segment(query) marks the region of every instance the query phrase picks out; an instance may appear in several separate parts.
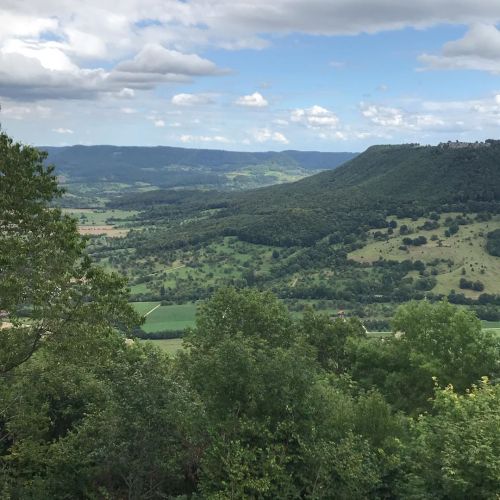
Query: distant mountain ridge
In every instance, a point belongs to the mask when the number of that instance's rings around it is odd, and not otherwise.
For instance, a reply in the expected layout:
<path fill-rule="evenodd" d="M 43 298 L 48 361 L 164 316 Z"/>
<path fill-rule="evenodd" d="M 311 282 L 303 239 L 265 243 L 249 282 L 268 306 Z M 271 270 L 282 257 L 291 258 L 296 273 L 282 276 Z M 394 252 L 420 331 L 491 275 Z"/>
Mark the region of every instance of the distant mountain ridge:
<path fill-rule="evenodd" d="M 194 176 L 201 173 L 215 176 L 253 166 L 265 165 L 314 171 L 332 169 L 355 157 L 358 153 L 342 152 L 285 151 L 279 152 L 241 152 L 221 150 L 181 148 L 164 146 L 148 147 L 111 146 L 107 145 L 89 146 L 76 145 L 64 147 L 40 147 L 49 154 L 48 161 L 56 165 L 58 173 L 69 177 L 72 181 L 87 182 L 109 181 L 118 182 L 150 182 L 153 178 L 158 185 L 163 183 L 161 177 L 170 176 L 179 169 L 186 168 L 192 171 Z"/>

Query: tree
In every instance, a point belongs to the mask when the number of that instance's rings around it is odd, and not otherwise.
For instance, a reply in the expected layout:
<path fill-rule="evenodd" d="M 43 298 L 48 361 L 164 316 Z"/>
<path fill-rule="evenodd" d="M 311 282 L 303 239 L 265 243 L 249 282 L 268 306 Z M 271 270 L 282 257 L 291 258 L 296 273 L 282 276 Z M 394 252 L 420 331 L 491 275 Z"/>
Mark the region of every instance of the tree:
<path fill-rule="evenodd" d="M 451 385 L 443 389 L 436 387 L 431 413 L 421 416 L 413 427 L 414 438 L 408 447 L 407 454 L 408 472 L 405 477 L 398 496 L 416 498 L 492 499 L 497 497 L 500 477 L 500 414 L 498 410 L 500 403 L 500 385 L 491 385 L 485 377 L 478 385 L 474 385 L 463 394 L 457 393 Z"/>
<path fill-rule="evenodd" d="M 291 498 L 303 496 L 318 498 L 362 498 L 379 486 L 382 466 L 367 436 L 361 434 L 370 427 L 362 419 L 350 396 L 330 383 L 316 357 L 316 351 L 297 330 L 284 306 L 271 294 L 247 290 L 224 289 L 207 302 L 198 315 L 196 328 L 186 335 L 186 351 L 179 357 L 179 369 L 199 395 L 206 412 L 206 428 L 207 440 L 198 464 L 200 473 L 199 490 L 206 498 Z M 343 339 L 351 327 L 342 328 L 339 323 L 339 338 Z"/>
<path fill-rule="evenodd" d="M 92 265 L 84 253 L 85 241 L 79 236 L 76 226 L 76 221 L 50 206 L 53 199 L 61 195 L 52 166 L 45 166 L 46 155 L 34 148 L 15 143 L 5 133 L 0 133 L 0 310 L 8 312 L 12 327 L 0 330 L 0 373 L 6 373 L 30 358 L 42 343 L 66 335 L 76 336 L 84 330 L 88 333 L 95 330 L 96 326 L 127 329 L 139 319 L 127 305 L 128 292 L 124 289 L 125 281 L 115 275 L 108 275 Z"/>
<path fill-rule="evenodd" d="M 426 301 L 414 301 L 399 307 L 394 317 L 392 327 L 395 334 L 380 341 L 359 341 L 353 347 L 351 373 L 353 378 L 367 389 L 374 387 L 381 391 L 394 408 L 403 410 L 412 415 L 417 415 L 429 408 L 429 399 L 433 393 L 433 376 L 445 384 L 451 384 L 461 392 L 485 375 L 494 377 L 498 372 L 500 355 L 499 342 L 490 332 L 483 331 L 481 323 L 473 312 L 464 310 L 445 302 L 433 304 Z"/>
<path fill-rule="evenodd" d="M 315 347 L 318 361 L 324 369 L 340 374 L 346 372 L 349 366 L 349 341 L 355 339 L 362 338 L 366 338 L 366 333 L 359 320 L 352 318 L 345 320 L 339 318 L 331 319 L 325 314 L 317 314 L 311 309 L 307 309 L 299 324 L 300 330 L 305 337 L 308 343 Z"/>

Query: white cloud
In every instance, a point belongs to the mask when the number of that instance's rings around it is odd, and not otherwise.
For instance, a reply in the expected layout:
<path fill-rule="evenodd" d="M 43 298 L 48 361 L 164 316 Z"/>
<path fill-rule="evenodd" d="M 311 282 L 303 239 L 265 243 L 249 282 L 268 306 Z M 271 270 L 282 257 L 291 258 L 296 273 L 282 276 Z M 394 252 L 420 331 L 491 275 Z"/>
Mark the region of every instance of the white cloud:
<path fill-rule="evenodd" d="M 80 67 L 72 58 L 74 54 L 65 42 L 12 38 L 0 43 L 0 95 L 20 100 L 49 98 L 58 99 L 94 99 L 109 93 L 115 97 L 126 98 L 134 97 L 136 90 L 148 90 L 164 83 L 175 82 L 188 82 L 195 76 L 215 75 L 223 73 L 214 63 L 195 54 L 188 54 L 168 49 L 156 44 L 146 44 L 133 59 L 122 61 L 110 70 L 94 67 L 90 69 Z"/>
<path fill-rule="evenodd" d="M 205 16 L 205 24 L 211 32 L 217 32 L 218 36 L 231 36 L 235 39 L 243 38 L 262 33 L 275 33 L 284 34 L 298 32 L 319 35 L 328 35 L 370 33 L 404 28 L 409 26 L 421 28 L 445 23 L 466 24 L 473 22 L 498 22 L 500 18 L 500 3 L 492 0 L 420 0 L 414 3 L 390 0 L 317 0 L 302 1 L 292 0 L 255 0 L 249 1 L 220 0 L 212 2 L 201 0 L 192 0 L 189 4 L 197 17 Z"/>
<path fill-rule="evenodd" d="M 427 103 L 418 103 L 419 110 L 407 111 L 400 108 L 391 107 L 372 104 L 360 103 L 360 107 L 362 115 L 375 125 L 390 131 L 441 132 L 458 132 L 464 130 L 464 122 L 458 117 L 445 112 L 448 103 L 444 102 L 439 105 L 435 102 L 433 107 L 425 104 Z M 431 108 L 434 108 L 430 114 Z"/>
<path fill-rule="evenodd" d="M 302 124 L 309 128 L 315 128 L 319 129 L 324 128 L 336 128 L 339 124 L 339 119 L 336 114 L 329 110 L 318 105 L 315 105 L 309 108 L 298 108 L 292 111 L 290 119 L 293 122 Z"/>
<path fill-rule="evenodd" d="M 326 35 L 372 33 L 411 26 L 421 28 L 445 23 L 468 24 L 475 22 L 500 22 L 500 4 L 495 0 L 422 0 L 413 3 L 390 0 L 301 0 L 251 0 L 192 0 L 188 2 L 157 0 L 121 0 L 119 12 L 112 0 L 88 0 L 82 4 L 81 0 L 52 0 L 43 2 L 39 0 L 3 0 L 0 9 L 1 36 L 37 36 L 44 32 L 52 32 L 67 40 L 68 49 L 83 57 L 109 57 L 117 59 L 148 43 L 154 43 L 172 47 L 199 46 L 217 46 L 233 49 L 265 47 L 270 41 L 261 37 L 262 33 L 284 34 L 297 32 Z"/>
<path fill-rule="evenodd" d="M 137 110 L 133 108 L 127 107 L 123 107 L 119 109 L 121 110 L 120 111 L 125 114 L 133 114 L 137 113 Z"/>
<path fill-rule="evenodd" d="M 61 127 L 57 128 L 51 130 L 59 134 L 73 134 L 74 132 L 74 131 L 68 128 L 64 128 Z"/>
<path fill-rule="evenodd" d="M 403 112 L 399 109 L 391 107 L 372 105 L 365 105 L 361 104 L 363 116 L 367 118 L 374 123 L 386 127 L 395 127 L 402 126 L 404 122 L 403 119 Z"/>
<path fill-rule="evenodd" d="M 15 36 L 36 37 L 45 32 L 57 30 L 58 28 L 58 20 L 50 16 L 44 17 L 40 17 L 31 13 L 23 13 L 8 9 L 2 10 L 0 7 L 0 25 L 2 28 L 0 31 L 0 39 Z"/>
<path fill-rule="evenodd" d="M 169 50 L 158 44 L 146 44 L 132 60 L 120 62 L 115 69 L 120 72 L 162 75 L 173 75 L 194 76 L 219 74 L 222 72 L 214 63 L 195 54 L 185 54 L 175 50 Z"/>
<path fill-rule="evenodd" d="M 76 99 L 94 98 L 101 92 L 112 88 L 107 82 L 107 75 L 104 70 L 96 69 L 89 70 L 79 69 L 68 71 L 60 71 L 48 69 L 36 58 L 17 53 L 4 53 L 0 52 L 0 95 L 20 100 L 49 98 L 56 99 L 63 99 L 67 98 Z"/>
<path fill-rule="evenodd" d="M 23 56 L 28 59 L 33 59 L 39 62 L 42 67 L 49 70 L 60 71 L 74 71 L 78 69 L 77 67 L 70 59 L 61 48 L 60 44 L 56 42 L 25 41 L 17 39 L 8 39 L 3 45 L 1 49 L 1 54 L 18 54 Z"/>
<path fill-rule="evenodd" d="M 126 88 L 121 89 L 116 95 L 121 98 L 132 98 L 135 96 L 135 92 L 133 89 L 125 87 Z"/>
<path fill-rule="evenodd" d="M 204 135 L 199 136 L 186 134 L 180 136 L 179 140 L 184 143 L 222 143 L 227 144 L 231 142 L 227 137 L 218 135 L 214 136 L 202 136 Z"/>
<path fill-rule="evenodd" d="M 153 121 L 155 127 L 162 128 L 160 127 L 165 127 L 165 123 L 164 120 L 160 119 L 157 119 Z"/>
<path fill-rule="evenodd" d="M 234 103 L 240 106 L 260 108 L 268 106 L 268 102 L 259 92 L 255 92 L 250 95 L 245 95 L 238 98 Z"/>
<path fill-rule="evenodd" d="M 422 69 L 472 70 L 480 70 L 490 72 L 496 74 L 500 73 L 500 32 L 495 26 L 490 24 L 477 23 L 472 25 L 463 38 L 458 40 L 449 42 L 444 45 L 440 55 L 426 54 L 419 55 L 419 61 L 424 65 Z"/>
<path fill-rule="evenodd" d="M 261 143 L 271 141 L 280 143 L 285 144 L 289 144 L 289 141 L 284 134 L 280 133 L 282 132 L 273 131 L 267 128 L 261 128 L 263 129 L 258 129 L 253 132 L 253 137 L 256 142 Z"/>
<path fill-rule="evenodd" d="M 214 102 L 210 96 L 206 94 L 199 94 L 179 93 L 181 94 L 174 95 L 171 100 L 171 103 L 178 106 L 192 106 L 210 104 Z"/>

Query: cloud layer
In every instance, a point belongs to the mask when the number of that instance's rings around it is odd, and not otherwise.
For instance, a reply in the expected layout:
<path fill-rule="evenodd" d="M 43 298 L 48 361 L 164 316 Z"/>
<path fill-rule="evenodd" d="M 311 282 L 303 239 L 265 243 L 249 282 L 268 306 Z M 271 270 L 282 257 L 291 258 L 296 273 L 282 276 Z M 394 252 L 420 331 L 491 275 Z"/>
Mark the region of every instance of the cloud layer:
<path fill-rule="evenodd" d="M 372 140 L 411 140 L 429 137 L 436 141 L 447 134 L 481 136 L 500 125 L 499 83 L 477 91 L 463 92 L 462 100 L 450 97 L 449 101 L 425 98 L 425 85 L 404 93 L 399 81 L 430 78 L 428 71 L 440 70 L 484 71 L 482 77 L 494 79 L 500 72 L 500 0 L 421 0 L 417 2 L 378 0 L 122 0 L 119 10 L 111 0 L 2 0 L 0 7 L 0 85 L 1 117 L 22 131 L 29 130 L 40 143 L 66 138 L 81 142 L 101 140 L 120 142 L 123 136 L 115 129 L 126 130 L 129 138 L 137 138 L 137 132 L 147 128 L 147 141 L 207 146 L 281 147 L 289 144 L 299 147 L 304 143 L 331 149 L 342 140 L 364 145 Z M 371 63 L 352 51 L 337 51 L 337 36 L 348 35 L 369 43 L 375 38 L 364 35 L 416 27 L 415 39 L 425 40 L 426 28 L 458 24 L 462 34 L 437 47 L 426 43 L 405 56 L 411 75 L 391 81 L 391 70 L 367 89 L 361 69 Z M 289 60 L 276 60 L 261 69 L 258 65 L 259 53 L 289 43 Z M 356 86 L 341 90 L 340 83 L 356 73 Z M 284 71 L 298 71 L 285 80 L 278 70 L 283 62 Z M 332 37 L 328 50 L 314 43 Z M 298 54 L 307 45 L 314 57 Z M 393 54 L 406 48 L 390 46 Z M 431 74 L 438 80 L 444 73 Z"/>

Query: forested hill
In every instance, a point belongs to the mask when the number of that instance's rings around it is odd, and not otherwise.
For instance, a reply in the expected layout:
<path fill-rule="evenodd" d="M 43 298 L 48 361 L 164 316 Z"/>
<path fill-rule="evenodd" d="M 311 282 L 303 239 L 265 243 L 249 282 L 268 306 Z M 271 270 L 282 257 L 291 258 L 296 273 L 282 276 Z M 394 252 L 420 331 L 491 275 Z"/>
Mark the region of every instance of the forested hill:
<path fill-rule="evenodd" d="M 281 208 L 291 207 L 327 208 L 329 204 L 341 200 L 372 204 L 382 200 L 408 202 L 427 204 L 436 202 L 449 203 L 473 200 L 488 201 L 500 199 L 500 141 L 491 141 L 481 145 L 459 148 L 446 145 L 432 147 L 428 146 L 403 145 L 393 146 L 373 146 L 357 157 L 334 171 L 321 173 L 285 186 L 275 186 L 240 195 L 240 199 L 246 203 L 251 203 L 258 199 L 271 199 L 272 204 Z"/>
<path fill-rule="evenodd" d="M 100 146 L 87 146 L 77 145 L 66 147 L 44 147 L 40 149 L 47 151 L 49 155 L 48 161 L 57 165 L 57 172 L 79 182 L 113 181 L 118 182 L 127 182 L 143 181 L 153 176 L 158 180 L 158 176 L 168 176 L 172 174 L 172 167 L 185 167 L 220 174 L 230 171 L 236 171 L 253 166 L 266 165 L 315 171 L 335 168 L 356 156 L 356 153 L 342 152 L 306 152 L 298 151 L 268 152 L 240 152 L 220 150 L 180 148 L 176 147 L 125 147 L 104 145 Z"/>
<path fill-rule="evenodd" d="M 322 238 L 333 233 L 342 238 L 370 228 L 385 227 L 387 215 L 418 216 L 432 210 L 494 210 L 500 200 L 500 141 L 488 141 L 482 144 L 465 145 L 454 143 L 434 147 L 413 145 L 387 146 L 375 146 L 333 171 L 323 172 L 291 184 L 278 185 L 228 196 L 213 195 L 213 207 L 220 209 L 214 217 L 199 223 L 184 224 L 182 228 L 183 238 L 199 233 L 235 235 L 246 241 L 287 246 L 296 244 L 309 245 Z M 143 195 L 155 200 L 155 204 L 161 202 L 160 192 Z M 190 194 L 188 204 L 191 213 L 196 206 Z M 182 211 L 182 202 L 175 200 L 176 212 Z M 125 204 L 144 200 L 140 197 L 126 200 Z M 157 207 L 153 209 L 157 217 L 161 217 L 162 209 Z M 203 199 L 203 208 L 210 208 L 209 200 Z M 170 211 L 170 202 L 166 201 L 164 211 Z"/>

